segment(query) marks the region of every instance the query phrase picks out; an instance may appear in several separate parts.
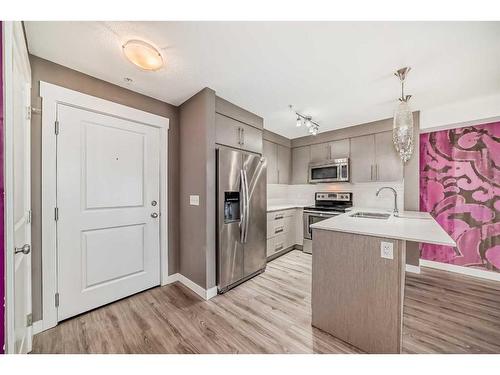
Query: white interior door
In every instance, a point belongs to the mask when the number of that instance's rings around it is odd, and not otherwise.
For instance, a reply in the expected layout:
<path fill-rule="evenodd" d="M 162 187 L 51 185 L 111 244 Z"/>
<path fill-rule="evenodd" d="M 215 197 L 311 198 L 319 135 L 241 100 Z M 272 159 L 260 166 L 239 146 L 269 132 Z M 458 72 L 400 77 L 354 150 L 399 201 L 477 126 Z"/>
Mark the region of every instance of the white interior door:
<path fill-rule="evenodd" d="M 20 23 L 14 22 L 7 22 L 4 30 L 6 34 L 6 76 L 6 113 L 6 133 L 5 141 L 6 149 L 5 172 L 6 200 L 6 231 L 7 268 L 7 350 L 11 353 L 26 353 L 31 351 L 32 341 L 31 304 L 31 231 L 30 164 L 30 122 L 31 74 L 23 35 Z"/>
<path fill-rule="evenodd" d="M 160 166 L 159 155 L 160 133 L 159 129 L 127 120 L 64 105 L 58 105 L 57 112 L 59 131 L 57 138 L 57 231 L 58 291 L 59 298 L 58 315 L 59 321 L 160 284 L 160 233 L 159 228 Z"/>

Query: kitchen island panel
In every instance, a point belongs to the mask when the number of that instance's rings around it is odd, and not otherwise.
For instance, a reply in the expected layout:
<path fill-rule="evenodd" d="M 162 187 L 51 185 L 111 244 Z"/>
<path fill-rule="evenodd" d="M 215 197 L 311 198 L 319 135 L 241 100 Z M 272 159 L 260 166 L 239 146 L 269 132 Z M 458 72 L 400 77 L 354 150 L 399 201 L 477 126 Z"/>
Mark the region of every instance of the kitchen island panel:
<path fill-rule="evenodd" d="M 402 344 L 402 307 L 404 291 L 405 241 L 324 230 L 313 229 L 312 281 L 312 325 L 325 331 L 369 353 L 400 353 Z M 393 259 L 382 258 L 380 247 L 382 241 L 393 243 Z"/>

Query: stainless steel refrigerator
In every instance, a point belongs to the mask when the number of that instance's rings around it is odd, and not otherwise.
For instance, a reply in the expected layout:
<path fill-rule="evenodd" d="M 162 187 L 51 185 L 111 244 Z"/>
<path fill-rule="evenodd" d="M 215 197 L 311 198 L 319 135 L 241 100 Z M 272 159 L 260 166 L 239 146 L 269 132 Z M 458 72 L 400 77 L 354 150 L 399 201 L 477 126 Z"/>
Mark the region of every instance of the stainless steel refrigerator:
<path fill-rule="evenodd" d="M 266 266 L 266 232 L 267 228 L 266 207 L 266 160 L 259 155 L 219 147 L 217 151 L 217 281 L 219 293 L 223 293 L 235 286 L 264 271 Z"/>

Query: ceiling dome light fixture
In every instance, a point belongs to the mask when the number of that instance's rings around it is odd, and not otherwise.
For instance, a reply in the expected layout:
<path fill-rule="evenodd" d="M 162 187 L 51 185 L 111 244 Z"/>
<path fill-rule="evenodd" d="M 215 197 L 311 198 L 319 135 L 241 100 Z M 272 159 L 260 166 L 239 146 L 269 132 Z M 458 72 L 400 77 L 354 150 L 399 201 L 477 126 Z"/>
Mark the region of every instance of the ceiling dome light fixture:
<path fill-rule="evenodd" d="M 128 40 L 122 47 L 123 52 L 126 58 L 132 63 L 143 70 L 148 71 L 154 71 L 158 70 L 163 67 L 164 63 L 163 59 L 159 51 L 155 47 L 148 43 L 140 40 Z"/>
<path fill-rule="evenodd" d="M 305 125 L 311 135 L 317 135 L 319 131 L 319 125 L 317 122 L 313 121 L 311 116 L 307 116 L 300 113 L 294 110 L 292 105 L 289 105 L 290 110 L 295 113 L 297 117 L 296 122 L 296 127 L 300 127 L 303 125 Z"/>
<path fill-rule="evenodd" d="M 399 98 L 399 103 L 395 111 L 393 125 L 393 142 L 397 152 L 399 153 L 401 159 L 405 164 L 411 157 L 413 152 L 414 144 L 413 117 L 412 111 L 408 103 L 412 95 L 404 95 L 404 82 L 408 73 L 411 68 L 409 67 L 405 67 L 396 71 L 395 74 L 400 80 L 401 84 L 401 98 Z"/>

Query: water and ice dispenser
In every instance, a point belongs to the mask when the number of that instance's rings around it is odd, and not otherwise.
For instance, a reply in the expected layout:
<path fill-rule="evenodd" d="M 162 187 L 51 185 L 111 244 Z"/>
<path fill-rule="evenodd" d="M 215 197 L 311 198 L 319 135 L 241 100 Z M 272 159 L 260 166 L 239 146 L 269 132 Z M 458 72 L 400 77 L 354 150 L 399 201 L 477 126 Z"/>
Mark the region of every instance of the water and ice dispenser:
<path fill-rule="evenodd" d="M 240 221 L 240 192 L 236 191 L 224 191 L 224 223 L 229 223 L 236 222 Z"/>

